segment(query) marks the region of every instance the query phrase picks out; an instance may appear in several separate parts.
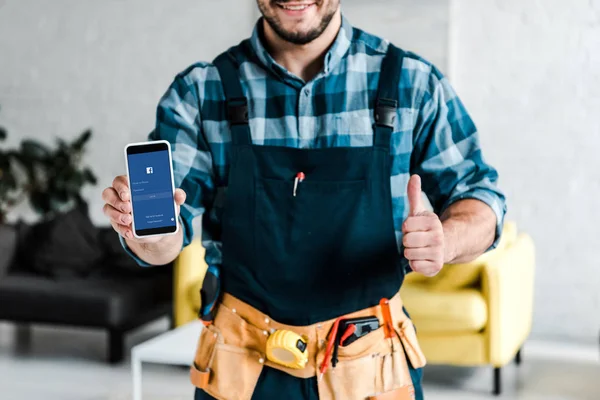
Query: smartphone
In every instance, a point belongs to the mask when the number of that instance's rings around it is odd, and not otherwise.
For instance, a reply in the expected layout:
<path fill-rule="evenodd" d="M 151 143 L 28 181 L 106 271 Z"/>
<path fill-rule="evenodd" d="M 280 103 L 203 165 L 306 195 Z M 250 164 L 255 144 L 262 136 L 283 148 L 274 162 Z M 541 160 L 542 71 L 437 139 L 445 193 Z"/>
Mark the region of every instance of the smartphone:
<path fill-rule="evenodd" d="M 170 144 L 165 140 L 128 144 L 125 148 L 125 158 L 127 174 L 131 197 L 132 211 L 132 221 L 133 235 L 137 238 L 174 234 L 178 232 L 179 227 L 174 196 L 175 188 L 174 184 Z"/>

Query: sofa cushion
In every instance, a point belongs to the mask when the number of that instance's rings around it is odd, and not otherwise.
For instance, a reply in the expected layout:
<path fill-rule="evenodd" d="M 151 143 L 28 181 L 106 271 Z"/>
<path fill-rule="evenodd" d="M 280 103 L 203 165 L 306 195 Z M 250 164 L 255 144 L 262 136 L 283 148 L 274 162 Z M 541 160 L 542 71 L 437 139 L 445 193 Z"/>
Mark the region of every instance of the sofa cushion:
<path fill-rule="evenodd" d="M 98 228 L 94 226 L 88 215 L 86 205 L 76 207 L 49 220 L 43 220 L 33 225 L 26 239 L 24 250 L 21 255 L 21 262 L 29 267 L 32 272 L 49 277 L 78 276 L 82 277 L 91 273 L 104 256 L 98 237 Z"/>
<path fill-rule="evenodd" d="M 444 292 L 432 290 L 425 285 L 404 285 L 401 290 L 401 297 L 410 316 L 420 334 L 448 334 L 471 333 L 479 331 L 486 326 L 488 318 L 487 305 L 481 293 L 474 289 L 464 289 L 451 292 Z"/>
<path fill-rule="evenodd" d="M 0 319 L 19 320 L 65 324 L 118 327 L 129 324 L 143 313 L 153 309 L 159 304 L 169 305 L 172 291 L 170 274 L 166 270 L 164 275 L 154 273 L 133 275 L 129 277 L 122 275 L 114 275 L 98 276 L 93 279 L 81 279 L 71 278 L 51 279 L 31 273 L 22 272 L 10 274 L 0 280 Z"/>

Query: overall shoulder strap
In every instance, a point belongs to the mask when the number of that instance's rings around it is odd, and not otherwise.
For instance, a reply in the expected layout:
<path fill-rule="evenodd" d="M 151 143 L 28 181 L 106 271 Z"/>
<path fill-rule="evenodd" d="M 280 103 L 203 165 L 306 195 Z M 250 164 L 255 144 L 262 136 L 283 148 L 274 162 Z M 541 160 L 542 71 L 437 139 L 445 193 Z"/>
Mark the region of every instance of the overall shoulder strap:
<path fill-rule="evenodd" d="M 248 122 L 248 103 L 243 91 L 239 78 L 238 65 L 230 51 L 227 51 L 216 58 L 213 63 L 218 70 L 226 99 L 225 103 L 227 119 L 231 127 L 232 141 L 233 145 L 248 145 L 252 143 L 251 134 Z"/>
<path fill-rule="evenodd" d="M 397 114 L 399 93 L 398 89 L 400 80 L 404 56 L 404 52 L 390 43 L 385 57 L 382 63 L 375 106 L 375 123 L 374 146 L 381 149 L 389 150 L 390 146 L 390 140 L 393 130 L 395 121 Z"/>

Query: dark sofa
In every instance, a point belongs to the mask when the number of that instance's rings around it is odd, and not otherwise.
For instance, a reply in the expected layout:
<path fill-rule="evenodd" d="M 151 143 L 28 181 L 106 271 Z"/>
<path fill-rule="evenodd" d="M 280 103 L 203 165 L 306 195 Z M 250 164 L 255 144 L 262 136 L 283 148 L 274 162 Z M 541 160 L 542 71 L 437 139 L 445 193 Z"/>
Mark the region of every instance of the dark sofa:
<path fill-rule="evenodd" d="M 13 226 L 1 225 L 0 244 L 0 264 L 0 320 L 29 323 L 39 323 L 102 328 L 108 331 L 108 360 L 115 364 L 123 359 L 123 340 L 126 332 L 165 315 L 172 316 L 172 265 L 147 268 L 140 267 L 127 256 L 119 244 L 117 235 L 109 228 L 101 228 L 98 232 L 99 241 L 102 245 L 102 260 L 71 275 L 62 270 L 60 275 L 40 274 L 24 261 L 31 245 L 27 243 L 28 229 L 23 223 Z"/>

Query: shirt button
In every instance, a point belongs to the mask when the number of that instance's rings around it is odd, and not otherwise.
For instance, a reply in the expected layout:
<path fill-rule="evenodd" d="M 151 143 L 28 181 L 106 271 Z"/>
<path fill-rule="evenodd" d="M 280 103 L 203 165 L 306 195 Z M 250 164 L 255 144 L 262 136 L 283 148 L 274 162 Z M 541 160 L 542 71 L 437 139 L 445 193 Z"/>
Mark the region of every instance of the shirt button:
<path fill-rule="evenodd" d="M 304 93 L 306 96 L 310 95 L 310 89 L 306 88 L 304 89 Z"/>

